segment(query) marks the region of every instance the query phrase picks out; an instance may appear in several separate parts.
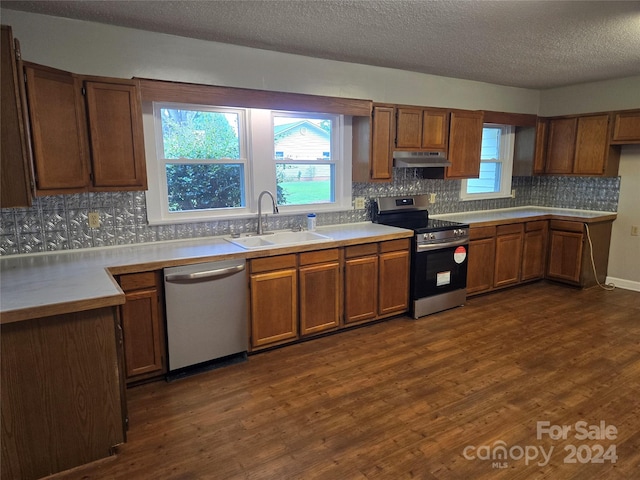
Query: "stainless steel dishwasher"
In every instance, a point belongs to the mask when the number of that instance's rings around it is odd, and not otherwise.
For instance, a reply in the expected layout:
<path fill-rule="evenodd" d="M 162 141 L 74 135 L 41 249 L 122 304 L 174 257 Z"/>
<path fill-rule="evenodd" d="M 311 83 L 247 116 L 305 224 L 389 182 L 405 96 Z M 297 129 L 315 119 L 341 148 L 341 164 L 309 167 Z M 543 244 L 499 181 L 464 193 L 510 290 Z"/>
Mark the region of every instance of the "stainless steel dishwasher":
<path fill-rule="evenodd" d="M 169 369 L 169 378 L 178 371 L 183 375 L 188 367 L 196 365 L 203 368 L 214 366 L 215 360 L 243 353 L 245 359 L 248 343 L 248 332 L 245 260 L 230 260 L 167 268 L 164 269 L 168 349 Z"/>

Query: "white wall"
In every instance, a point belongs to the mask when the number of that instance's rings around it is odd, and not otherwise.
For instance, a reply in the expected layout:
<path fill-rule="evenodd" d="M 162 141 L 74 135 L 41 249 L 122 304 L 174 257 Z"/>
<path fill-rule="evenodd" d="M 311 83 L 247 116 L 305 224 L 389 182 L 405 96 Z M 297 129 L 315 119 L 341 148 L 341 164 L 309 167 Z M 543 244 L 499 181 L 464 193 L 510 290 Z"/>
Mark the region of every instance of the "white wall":
<path fill-rule="evenodd" d="M 2 9 L 2 23 L 12 25 L 14 36 L 20 40 L 24 59 L 77 73 L 129 78 L 134 76 L 138 77 L 247 88 L 367 99 L 382 102 L 527 113 L 537 113 L 540 93 L 535 90 L 515 88 L 370 66 L 318 59 L 186 38 L 106 25 Z"/>

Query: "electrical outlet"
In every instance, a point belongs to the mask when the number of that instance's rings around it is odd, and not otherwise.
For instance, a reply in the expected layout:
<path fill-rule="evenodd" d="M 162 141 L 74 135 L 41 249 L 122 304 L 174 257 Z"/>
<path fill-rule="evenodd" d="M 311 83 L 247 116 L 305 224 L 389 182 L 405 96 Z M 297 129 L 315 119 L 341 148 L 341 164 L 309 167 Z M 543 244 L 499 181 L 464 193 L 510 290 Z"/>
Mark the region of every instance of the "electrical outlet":
<path fill-rule="evenodd" d="M 360 210 L 365 208 L 365 198 L 363 197 L 355 197 L 354 208 Z"/>
<path fill-rule="evenodd" d="M 631 230 L 631 235 L 634 236 L 640 236 L 640 226 L 636 225 L 632 225 Z"/>
<path fill-rule="evenodd" d="M 100 226 L 100 220 L 99 213 L 97 212 L 89 212 L 88 217 L 89 228 L 99 228 Z"/>
<path fill-rule="evenodd" d="M 434 204 L 436 201 L 436 195 L 435 193 L 431 193 L 430 196 L 429 203 Z"/>

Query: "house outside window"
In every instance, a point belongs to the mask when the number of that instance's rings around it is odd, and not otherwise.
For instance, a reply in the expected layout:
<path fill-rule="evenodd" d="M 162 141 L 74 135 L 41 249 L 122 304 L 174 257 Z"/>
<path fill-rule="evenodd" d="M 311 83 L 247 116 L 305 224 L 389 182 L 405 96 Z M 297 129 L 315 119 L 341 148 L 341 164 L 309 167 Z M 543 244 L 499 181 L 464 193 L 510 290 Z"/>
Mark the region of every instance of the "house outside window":
<path fill-rule="evenodd" d="M 146 197 L 149 224 L 173 223 L 245 217 L 257 214 L 257 197 L 261 191 L 268 190 L 276 194 L 281 213 L 288 214 L 343 210 L 351 207 L 350 119 L 339 115 L 319 114 L 167 103 L 150 103 L 143 106 L 149 187 Z"/>
<path fill-rule="evenodd" d="M 461 200 L 473 200 L 511 197 L 511 189 L 514 143 L 514 130 L 512 126 L 506 125 L 485 124 L 483 129 L 481 155 L 480 170 L 479 178 L 469 179 L 461 181 Z"/>

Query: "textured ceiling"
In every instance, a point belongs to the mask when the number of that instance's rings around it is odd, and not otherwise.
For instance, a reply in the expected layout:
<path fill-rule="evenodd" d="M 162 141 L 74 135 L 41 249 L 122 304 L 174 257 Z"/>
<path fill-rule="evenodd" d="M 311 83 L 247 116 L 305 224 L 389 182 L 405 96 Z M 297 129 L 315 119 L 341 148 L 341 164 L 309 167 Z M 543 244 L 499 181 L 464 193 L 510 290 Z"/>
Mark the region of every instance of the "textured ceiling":
<path fill-rule="evenodd" d="M 512 86 L 542 89 L 640 74 L 640 1 L 583 1 L 347 0 L 227 0 L 201 1 L 3 1 L 1 5 L 5 8 L 79 19 L 207 40 L 328 59 L 386 67 Z"/>

